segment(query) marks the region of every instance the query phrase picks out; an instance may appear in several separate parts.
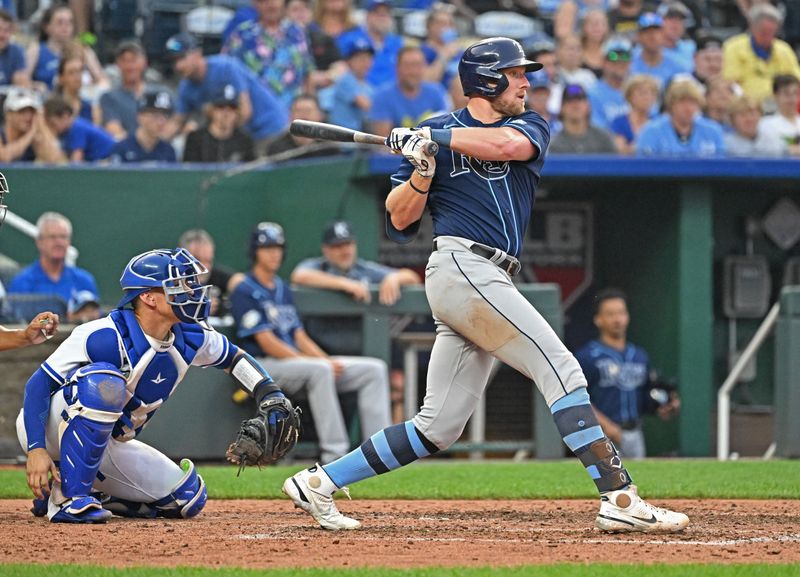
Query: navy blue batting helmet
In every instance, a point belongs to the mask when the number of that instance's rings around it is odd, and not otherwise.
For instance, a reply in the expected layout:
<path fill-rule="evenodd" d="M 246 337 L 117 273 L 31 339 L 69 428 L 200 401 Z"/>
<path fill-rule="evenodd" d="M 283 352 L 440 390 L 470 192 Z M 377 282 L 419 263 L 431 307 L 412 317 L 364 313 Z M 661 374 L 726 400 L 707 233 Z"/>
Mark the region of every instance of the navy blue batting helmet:
<path fill-rule="evenodd" d="M 501 70 L 524 65 L 526 72 L 532 72 L 543 68 L 542 64 L 526 58 L 522 46 L 515 40 L 503 37 L 493 37 L 481 41 L 470 46 L 464 51 L 459 64 L 459 74 L 465 96 L 481 96 L 493 99 L 503 93 L 508 86 L 508 80 Z"/>
<path fill-rule="evenodd" d="M 285 248 L 286 244 L 284 230 L 279 224 L 272 222 L 260 222 L 251 233 L 248 251 L 251 260 L 254 260 L 257 248 L 277 246 Z"/>

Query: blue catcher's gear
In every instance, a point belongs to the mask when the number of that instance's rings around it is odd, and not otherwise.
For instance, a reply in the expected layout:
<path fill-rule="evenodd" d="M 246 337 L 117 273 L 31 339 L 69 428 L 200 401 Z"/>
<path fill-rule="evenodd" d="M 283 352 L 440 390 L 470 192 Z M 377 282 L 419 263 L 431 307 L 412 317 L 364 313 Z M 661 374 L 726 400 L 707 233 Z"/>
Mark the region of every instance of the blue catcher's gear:
<path fill-rule="evenodd" d="M 508 86 L 508 80 L 501 70 L 524 65 L 526 72 L 531 72 L 541 69 L 544 65 L 534 61 L 528 60 L 521 45 L 513 39 L 502 37 L 494 37 L 485 39 L 470 46 L 464 51 L 459 63 L 459 74 L 465 96 L 482 96 L 488 98 L 495 98 L 504 92 Z"/>
<path fill-rule="evenodd" d="M 7 182 L 5 176 L 0 172 L 0 227 L 3 223 L 7 212 L 7 206 L 4 201 L 5 201 L 5 197 L 9 192 Z"/>
<path fill-rule="evenodd" d="M 210 299 L 208 295 L 209 285 L 202 285 L 199 280 L 199 275 L 207 274 L 208 270 L 190 253 L 184 249 L 156 249 L 141 254 L 132 258 L 125 268 L 119 282 L 125 294 L 116 308 L 121 308 L 132 301 L 139 295 L 153 288 L 163 288 L 167 300 L 176 316 L 182 322 L 198 324 L 205 328 L 210 309 Z"/>
<path fill-rule="evenodd" d="M 248 248 L 248 254 L 251 260 L 254 261 L 257 248 L 277 246 L 284 248 L 284 252 L 286 246 L 284 230 L 281 225 L 273 222 L 260 222 L 252 232 Z"/>
<path fill-rule="evenodd" d="M 65 397 L 69 403 L 65 417 L 68 421 L 64 425 L 60 446 L 60 467 L 61 481 L 59 490 L 65 500 L 58 511 L 51 515 L 51 522 L 95 523 L 104 521 L 110 516 L 95 498 L 89 496 L 115 423 L 119 419 L 126 401 L 126 379 L 115 365 L 104 362 L 99 362 L 86 365 L 77 369 L 66 386 Z"/>
<path fill-rule="evenodd" d="M 115 514 L 126 517 L 143 518 L 153 518 L 157 517 L 172 518 L 191 518 L 200 513 L 207 501 L 207 492 L 205 483 L 201 476 L 197 474 L 195 467 L 192 461 L 188 459 L 182 459 L 180 465 L 185 471 L 185 475 L 171 492 L 166 496 L 150 503 L 135 502 L 114 497 L 104 497 L 103 506 Z"/>

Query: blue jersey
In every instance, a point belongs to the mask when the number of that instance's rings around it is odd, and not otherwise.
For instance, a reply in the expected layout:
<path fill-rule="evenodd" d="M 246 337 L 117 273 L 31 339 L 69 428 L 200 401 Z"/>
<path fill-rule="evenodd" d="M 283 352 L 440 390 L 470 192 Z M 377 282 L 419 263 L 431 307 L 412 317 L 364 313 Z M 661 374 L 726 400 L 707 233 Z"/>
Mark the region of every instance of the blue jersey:
<path fill-rule="evenodd" d="M 691 133 L 687 139 L 681 140 L 673 127 L 670 116 L 665 114 L 650 121 L 643 126 L 636 141 L 636 154 L 642 156 L 686 156 L 719 157 L 724 155 L 723 131 L 717 123 L 701 117 L 696 117 Z"/>
<path fill-rule="evenodd" d="M 165 141 L 159 140 L 151 151 L 145 150 L 137 140 L 135 134 L 131 134 L 125 139 L 116 143 L 111 154 L 112 161 L 125 163 L 134 162 L 177 162 L 176 154 L 172 145 Z"/>
<path fill-rule="evenodd" d="M 69 336 L 40 367 L 58 385 L 64 384 L 76 369 L 88 363 L 107 362 L 119 368 L 126 376 L 128 401 L 114 427 L 112 435 L 115 439 L 124 441 L 136 437 L 158 409 L 172 394 L 191 366 L 228 368 L 239 349 L 231 344 L 226 337 L 212 330 L 203 330 L 199 325 L 180 323 L 173 326 L 167 341 L 160 341 L 146 335 L 140 327 L 132 310 L 118 308 L 105 317 L 76 327 Z M 31 444 L 31 430 L 39 427 L 29 427 L 29 419 L 35 420 L 39 414 L 25 410 L 25 418 Z"/>
<path fill-rule="evenodd" d="M 362 25 L 345 31 L 336 39 L 340 53 L 346 54 L 350 46 L 366 43 L 375 50 L 373 64 L 365 79 L 373 86 L 379 88 L 395 80 L 396 76 L 396 66 L 397 54 L 404 44 L 401 36 L 391 33 L 386 36 L 382 45 L 377 46 Z"/>
<path fill-rule="evenodd" d="M 180 82 L 178 89 L 177 110 L 181 115 L 202 111 L 204 105 L 211 102 L 220 88 L 228 84 L 233 85 L 237 93 L 248 93 L 252 104 L 252 116 L 243 128 L 256 141 L 279 134 L 285 129 L 288 123 L 288 115 L 286 110 L 269 89 L 262 85 L 256 76 L 237 59 L 226 55 L 215 55 L 207 58 L 207 70 L 203 79 L 199 81 L 184 79 Z"/>
<path fill-rule="evenodd" d="M 445 91 L 439 83 L 422 82 L 417 95 L 411 98 L 407 97 L 395 82 L 379 90 L 375 94 L 369 116 L 370 121 L 377 122 L 388 122 L 394 127 L 399 126 L 409 128 L 415 127 L 428 118 L 446 112 L 449 108 L 446 103 Z"/>
<path fill-rule="evenodd" d="M 650 66 L 642 59 L 641 54 L 634 51 L 630 67 L 630 75 L 645 74 L 656 78 L 659 82 L 662 92 L 669 83 L 673 76 L 686 73 L 691 73 L 693 68 L 693 64 L 687 64 L 669 53 L 663 53 L 662 58 L 659 64 L 655 66 Z"/>
<path fill-rule="evenodd" d="M 0 52 L 0 85 L 8 85 L 12 84 L 14 74 L 19 71 L 25 69 L 26 64 L 24 51 L 21 46 L 12 42 L 7 45 L 5 49 Z"/>
<path fill-rule="evenodd" d="M 252 273 L 248 273 L 243 281 L 239 284 L 230 297 L 232 311 L 237 327 L 237 336 L 243 349 L 254 356 L 263 356 L 264 354 L 254 337 L 258 333 L 271 330 L 281 341 L 296 349 L 295 331 L 303 327 L 295 306 L 289 285 L 276 275 L 273 288 L 264 286 L 256 280 Z"/>
<path fill-rule="evenodd" d="M 641 419 L 644 397 L 645 385 L 648 381 L 650 369 L 648 355 L 644 350 L 630 343 L 621 351 L 595 340 L 582 347 L 575 355 L 586 377 L 591 401 L 602 413 L 617 424 L 637 424 Z"/>
<path fill-rule="evenodd" d="M 82 118 L 78 117 L 73 122 L 72 127 L 59 137 L 62 148 L 67 155 L 71 154 L 74 150 L 84 150 L 84 161 L 95 161 L 104 159 L 110 156 L 115 146 L 116 142 L 111 135 L 101 128 L 96 126 Z"/>
<path fill-rule="evenodd" d="M 351 71 L 347 71 L 337 80 L 333 87 L 332 94 L 333 103 L 329 116 L 330 123 L 356 130 L 363 130 L 367 116 L 367 111 L 358 107 L 355 103 L 356 96 L 365 96 L 374 102 L 373 95 L 374 89 L 367 81 L 356 78 Z"/>
<path fill-rule="evenodd" d="M 535 195 L 550 138 L 550 131 L 547 123 L 537 112 L 527 111 L 517 116 L 506 117 L 492 124 L 484 124 L 472 118 L 467 109 L 463 108 L 451 113 L 430 119 L 421 124 L 434 128 L 477 127 L 508 127 L 518 130 L 529 139 L 538 153 L 528 161 L 483 161 L 457 153 L 441 146 L 436 157 L 436 170 L 433 178 L 427 203 L 433 222 L 433 236 L 458 236 L 500 249 L 513 256 L 520 255 L 524 235 L 529 223 Z M 411 175 L 413 167 L 404 159 L 397 173 L 391 177 L 394 186 L 405 182 Z M 395 240 L 409 242 L 408 234 L 391 233 Z"/>
<path fill-rule="evenodd" d="M 60 59 L 49 48 L 46 42 L 39 42 L 39 50 L 38 59 L 32 72 L 32 80 L 40 82 L 46 85 L 49 89 L 53 89 L 58 69 Z"/>
<path fill-rule="evenodd" d="M 588 97 L 591 109 L 591 123 L 600 128 L 610 129 L 611 123 L 616 117 L 629 113 L 629 105 L 624 96 L 623 92 L 612 87 L 605 81 L 600 79 L 588 90 Z"/>
<path fill-rule="evenodd" d="M 41 267 L 41 263 L 38 260 L 20 271 L 14 278 L 8 288 L 8 293 L 20 293 L 50 295 L 57 295 L 67 303 L 83 291 L 88 291 L 94 295 L 99 295 L 95 280 L 91 273 L 78 267 L 66 265 L 57 281 L 52 280 Z"/>

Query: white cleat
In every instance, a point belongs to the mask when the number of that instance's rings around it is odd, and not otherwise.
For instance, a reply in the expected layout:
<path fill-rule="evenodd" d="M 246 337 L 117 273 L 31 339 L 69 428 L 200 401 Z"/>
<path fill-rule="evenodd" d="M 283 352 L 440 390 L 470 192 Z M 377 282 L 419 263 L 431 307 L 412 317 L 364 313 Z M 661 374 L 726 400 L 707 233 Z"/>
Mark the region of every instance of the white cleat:
<path fill-rule="evenodd" d="M 331 488 L 337 489 L 319 464 L 309 469 L 305 469 L 286 479 L 282 487 L 282 492 L 292 500 L 295 506 L 302 509 L 308 513 L 325 529 L 334 531 L 358 529 L 362 526 L 359 521 L 345 516 L 339 512 L 333 500 Z M 349 498 L 349 493 L 346 488 L 341 489 Z"/>
<path fill-rule="evenodd" d="M 604 531 L 613 532 L 675 532 L 683 530 L 689 523 L 689 518 L 684 514 L 653 506 L 638 496 L 636 485 L 630 485 L 624 489 L 601 494 L 601 506 L 595 522 L 596 527 Z"/>

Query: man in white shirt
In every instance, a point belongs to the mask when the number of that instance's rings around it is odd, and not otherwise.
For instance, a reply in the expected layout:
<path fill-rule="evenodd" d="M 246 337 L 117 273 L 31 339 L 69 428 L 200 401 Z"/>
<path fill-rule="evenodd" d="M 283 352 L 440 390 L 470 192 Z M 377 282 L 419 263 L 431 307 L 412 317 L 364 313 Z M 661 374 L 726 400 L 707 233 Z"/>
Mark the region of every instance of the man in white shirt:
<path fill-rule="evenodd" d="M 777 134 L 786 142 L 789 148 L 789 153 L 793 156 L 800 156 L 800 114 L 798 114 L 798 106 L 800 102 L 800 79 L 793 75 L 786 74 L 776 76 L 773 81 L 773 93 L 778 110 L 774 114 L 764 117 L 760 122 L 758 130 Z"/>

